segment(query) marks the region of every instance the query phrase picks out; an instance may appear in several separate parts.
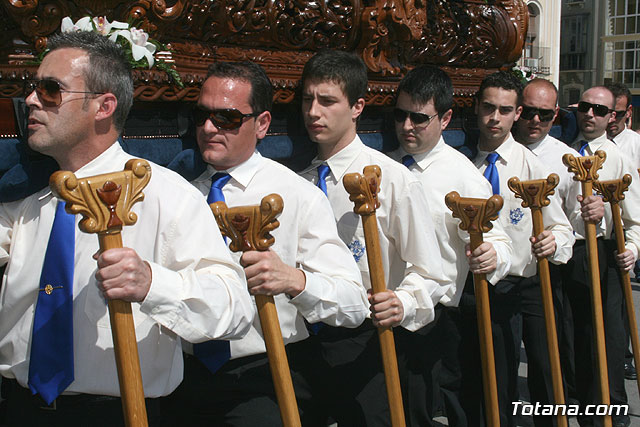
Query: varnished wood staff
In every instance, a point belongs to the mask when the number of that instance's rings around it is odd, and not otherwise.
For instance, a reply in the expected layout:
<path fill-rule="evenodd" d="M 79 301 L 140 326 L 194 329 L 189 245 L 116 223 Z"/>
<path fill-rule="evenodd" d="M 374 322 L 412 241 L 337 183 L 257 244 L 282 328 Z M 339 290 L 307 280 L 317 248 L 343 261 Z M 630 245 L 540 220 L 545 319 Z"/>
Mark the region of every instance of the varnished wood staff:
<path fill-rule="evenodd" d="M 241 252 L 254 250 L 265 251 L 274 244 L 275 238 L 269 233 L 279 226 L 279 222 L 275 218 L 283 211 L 283 202 L 281 197 L 275 193 L 264 197 L 259 206 L 244 206 L 228 208 L 224 202 L 215 202 L 210 205 L 222 234 L 230 239 L 229 248 L 234 252 Z M 279 321 L 273 296 L 265 295 L 254 295 L 257 307 L 276 394 L 284 427 L 300 427 L 301 423 Z"/>
<path fill-rule="evenodd" d="M 591 286 L 592 317 L 595 339 L 599 379 L 601 404 L 610 405 L 609 387 L 603 318 L 602 300 L 595 224 L 591 222 L 585 222 L 587 249 L 589 260 L 589 270 Z M 570 154 L 563 155 L 563 163 L 567 166 L 570 173 L 574 173 L 574 180 L 581 182 L 582 190 L 582 197 L 586 198 L 593 194 L 593 181 L 598 179 L 597 171 L 601 168 L 606 158 L 606 152 L 599 150 L 592 156 L 575 157 Z M 611 427 L 611 419 L 610 415 L 604 415 L 604 427 Z"/>
<path fill-rule="evenodd" d="M 132 159 L 127 162 L 123 171 L 78 179 L 71 171 L 58 171 L 50 177 L 50 187 L 57 197 L 66 201 L 66 210 L 72 214 L 82 214 L 83 218 L 78 225 L 84 233 L 98 233 L 100 252 L 123 247 L 121 233 L 123 225 L 134 225 L 138 216 L 130 210 L 133 204 L 144 199 L 143 189 L 149 182 L 152 170 L 146 161 L 139 159 Z M 119 300 L 108 300 L 108 305 L 125 425 L 132 427 L 140 427 L 148 425 L 135 331 L 130 302 Z"/>
<path fill-rule="evenodd" d="M 377 195 L 380 189 L 379 182 L 381 175 L 380 167 L 375 165 L 364 167 L 363 174 L 355 173 L 346 174 L 343 179 L 344 187 L 350 195 L 350 199 L 354 204 L 354 212 L 362 217 L 368 265 L 370 273 L 371 283 L 373 294 L 386 291 L 385 275 L 382 265 L 382 258 L 379 240 L 377 220 L 375 213 L 379 205 Z M 405 420 L 394 339 L 392 328 L 388 326 L 378 328 L 379 339 L 392 425 L 394 427 L 405 427 Z"/>
<path fill-rule="evenodd" d="M 495 366 L 495 362 L 488 290 L 488 284 L 485 273 L 478 274 L 473 273 L 477 312 L 477 318 L 482 369 L 483 386 L 486 414 L 486 421 L 488 426 L 500 426 L 500 421 Z M 498 213 L 504 204 L 501 196 L 494 195 L 488 199 L 468 198 L 460 197 L 459 193 L 452 191 L 445 196 L 445 203 L 452 212 L 453 216 L 461 220 L 460 228 L 467 231 L 470 236 L 470 248 L 472 252 L 483 243 L 483 233 L 489 231 L 492 227 L 490 221 L 497 219 Z"/>
<path fill-rule="evenodd" d="M 632 182 L 632 178 L 629 174 L 625 174 L 622 179 L 618 179 L 606 181 L 594 181 L 593 184 L 597 192 L 603 196 L 604 201 L 610 203 L 614 225 L 618 254 L 625 252 L 625 242 L 624 231 L 622 226 L 621 209 L 618 203 L 625 198 L 624 193 Z M 621 285 L 624 292 L 626 309 L 634 359 L 636 368 L 640 364 L 640 344 L 632 294 L 629 272 L 620 268 L 621 278 Z M 640 377 L 636 377 L 639 393 L 640 391 Z"/>
<path fill-rule="evenodd" d="M 546 330 L 548 352 L 550 363 L 553 389 L 555 404 L 564 406 L 565 402 L 558 345 L 554 306 L 553 301 L 549 266 L 547 258 L 543 257 L 537 259 Z M 554 190 L 559 182 L 558 174 L 552 173 L 545 179 L 522 181 L 515 177 L 508 180 L 508 186 L 517 197 L 523 200 L 522 207 L 531 208 L 533 224 L 533 236 L 539 236 L 544 230 L 542 208 L 550 204 L 548 197 L 554 194 Z M 557 416 L 558 426 L 564 427 L 568 425 L 566 414 L 559 412 Z"/>

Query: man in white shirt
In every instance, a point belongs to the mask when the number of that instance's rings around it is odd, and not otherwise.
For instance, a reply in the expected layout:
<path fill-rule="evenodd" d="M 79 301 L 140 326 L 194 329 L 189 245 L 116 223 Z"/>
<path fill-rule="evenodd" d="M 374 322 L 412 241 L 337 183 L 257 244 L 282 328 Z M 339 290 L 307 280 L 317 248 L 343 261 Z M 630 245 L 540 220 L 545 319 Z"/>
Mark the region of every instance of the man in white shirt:
<path fill-rule="evenodd" d="M 228 207 L 259 204 L 262 198 L 272 193 L 280 194 L 285 208 L 278 218 L 280 226 L 270 233 L 275 237 L 275 244 L 265 252 L 251 251 L 233 254 L 234 259 L 244 267 L 250 295 L 273 295 L 285 344 L 289 344 L 290 364 L 296 375 L 301 374 L 297 366 L 310 364 L 316 352 L 303 342 L 309 335 L 305 322 L 312 324 L 323 322 L 334 327 L 358 327 L 368 315 L 366 294 L 356 265 L 347 247 L 339 238 L 329 202 L 320 190 L 284 166 L 263 157 L 256 151 L 256 145 L 266 134 L 271 121 L 272 91 L 271 82 L 261 67 L 251 62 L 233 63 L 216 62 L 211 65 L 194 112 L 198 144 L 208 169 L 192 183 L 207 197 L 218 177 L 226 177 L 227 181 L 221 189 Z M 175 394 L 175 422 L 195 424 L 209 423 L 241 426 L 266 425 L 280 425 L 281 421 L 258 316 L 244 339 L 230 343 L 229 354 L 230 360 L 214 371 L 200 355 L 197 346 L 185 350 L 196 355 L 186 358 L 185 380 Z M 305 386 L 294 378 L 302 410 L 310 401 L 300 389 Z"/>
<path fill-rule="evenodd" d="M 579 153 L 548 134 L 558 112 L 557 101 L 557 89 L 552 82 L 542 79 L 534 79 L 525 86 L 522 95 L 522 112 L 514 130 L 514 138 L 533 152 L 543 164 L 559 176 L 560 181 L 555 190 L 562 204 L 563 209 L 573 228 L 577 246 L 584 247 L 584 221 L 599 222 L 604 213 L 604 204 L 601 197 L 590 196 L 582 200 L 580 185 L 562 162 L 562 156 L 567 153 L 578 157 Z M 527 380 L 531 401 L 549 405 L 554 402 L 551 371 L 546 342 L 546 331 L 539 283 L 531 283 L 522 288 L 523 341 L 527 355 Z M 573 352 L 573 331 L 569 303 L 562 285 L 561 266 L 551 264 L 550 269 L 556 321 L 563 375 L 566 382 L 565 387 L 569 396 L 575 396 Z M 552 425 L 552 416 L 533 416 L 536 426 Z"/>
<path fill-rule="evenodd" d="M 632 112 L 632 96 L 627 86 L 621 83 L 613 83 L 606 86 L 613 94 L 615 98 L 614 112 L 616 117 L 608 123 L 607 130 L 607 137 L 611 140 L 629 157 L 632 165 L 636 168 L 640 168 L 640 135 L 626 126 L 626 123 L 630 120 Z M 637 174 L 632 177 L 637 177 Z"/>
<path fill-rule="evenodd" d="M 430 334 L 423 336 L 423 346 L 415 352 L 416 367 L 411 372 L 418 375 L 417 384 L 411 387 L 411 399 L 416 400 L 421 399 L 424 405 L 434 400 L 433 392 L 440 386 L 450 425 L 461 425 L 463 416 L 456 385 L 460 380 L 456 371 L 450 364 L 459 350 L 461 335 L 461 324 L 457 308 L 469 271 L 487 274 L 488 280 L 494 284 L 504 277 L 509 270 L 512 249 L 510 240 L 499 223 L 495 222 L 493 227 L 484 237 L 484 243 L 472 253 L 469 247 L 469 233 L 459 228 L 460 220 L 454 217 L 445 203 L 445 195 L 456 190 L 462 197 L 488 198 L 492 196 L 491 186 L 467 157 L 445 143 L 441 134 L 452 118 L 453 90 L 451 80 L 445 72 L 435 67 L 424 65 L 412 69 L 399 84 L 394 116 L 396 132 L 400 147 L 389 155 L 402 163 L 422 182 L 429 205 L 443 261 L 442 266 L 449 286 L 440 303 L 446 307 Z M 436 361 L 442 365 L 441 371 L 432 372 Z M 428 406 L 425 411 L 430 421 L 433 415 Z M 431 378 L 435 372 L 440 378 Z"/>
<path fill-rule="evenodd" d="M 507 180 L 516 175 L 521 181 L 546 178 L 550 173 L 535 155 L 514 140 L 509 132 L 522 111 L 520 104 L 522 83 L 510 72 L 498 72 L 486 77 L 479 88 L 475 110 L 479 130 L 478 153 L 474 161 L 475 165 L 492 184 L 493 192 L 502 196 L 505 201 L 498 219 L 514 244 L 512 261 L 508 277 L 490 288 L 491 310 L 501 424 L 507 426 L 515 425 L 512 402 L 518 399 L 517 381 L 521 335 L 521 289 L 536 279 L 536 257 L 547 257 L 551 263 L 565 263 L 570 259 L 574 240 L 572 230 L 556 195 L 551 197 L 551 204 L 542 210 L 545 229 L 540 235 L 532 237 L 532 218 L 530 209 L 521 207 L 522 200 L 516 198 L 507 185 Z M 470 393 L 469 399 L 463 399 L 468 405 L 466 409 L 469 419 L 480 419 L 481 394 L 477 380 L 478 367 L 473 368 L 480 358 L 473 359 L 474 352 L 463 352 L 467 357 L 463 366 L 463 393 Z M 472 288 L 469 282 L 461 301 L 461 312 L 467 311 L 469 322 L 475 321 L 475 309 Z M 531 246 L 522 243 L 531 241 Z M 468 379 L 472 384 L 465 384 Z"/>
<path fill-rule="evenodd" d="M 627 404 L 627 398 L 624 385 L 624 356 L 626 345 L 626 337 L 624 333 L 623 300 L 618 268 L 630 270 L 637 258 L 640 245 L 640 231 L 638 220 L 640 216 L 640 186 L 637 182 L 637 171 L 628 158 L 607 136 L 607 127 L 615 118 L 615 97 L 607 87 L 598 86 L 589 89 L 582 94 L 577 110 L 577 120 L 580 133 L 572 146 L 582 154 L 591 156 L 598 150 L 603 150 L 607 156 L 602 168 L 598 172 L 600 180 L 620 179 L 626 172 L 634 178 L 620 205 L 627 244 L 625 252 L 617 255 L 610 206 L 606 204 L 603 219 L 599 225 L 602 232 L 598 242 L 598 249 L 602 295 L 610 394 L 611 404 Z M 585 261 L 573 261 L 567 264 L 571 274 L 564 277 L 574 319 L 574 337 L 577 397 L 582 405 L 599 403 L 599 386 L 594 373 L 592 324 L 590 305 L 590 283 Z M 614 425 L 629 425 L 629 417 L 614 417 Z M 580 253 L 576 250 L 575 258 L 586 260 L 586 249 Z M 580 421 L 587 425 L 593 422 L 593 417 L 585 417 Z"/>
<path fill-rule="evenodd" d="M 0 205 L 0 264 L 6 264 L 0 299 L 0 370 L 8 404 L 8 425 L 124 425 L 109 317 L 105 300 L 119 299 L 131 301 L 145 394 L 149 399 L 170 394 L 182 380 L 181 338 L 195 342 L 221 338 L 232 339 L 245 335 L 254 316 L 242 271 L 232 260 L 200 194 L 176 174 L 151 163 L 152 175 L 141 202 L 131 208 L 138 217 L 137 224 L 122 229 L 123 248 L 99 252 L 98 237 L 77 230 L 79 218 L 66 214 L 62 203 L 46 188 L 25 199 Z M 119 46 L 94 32 L 76 32 L 53 37 L 48 42 L 49 51 L 38 68 L 32 92 L 25 100 L 29 107 L 28 144 L 33 149 L 54 158 L 62 169 L 82 177 L 121 170 L 130 158 L 117 143 L 133 99 L 133 84 L 127 60 Z M 68 295 L 51 320 L 40 322 L 49 298 L 63 298 Z M 147 410 L 151 425 L 159 425 L 159 401 L 147 399 Z M 52 349 L 34 333 L 46 328 L 58 338 L 51 337 Z M 51 274 L 63 274 L 58 286 L 44 286 Z M 68 252 L 51 265 L 51 255 Z M 57 369 L 43 374 L 54 363 Z"/>
<path fill-rule="evenodd" d="M 361 59 L 350 53 L 326 50 L 317 54 L 305 64 L 301 81 L 303 118 L 310 138 L 318 144 L 318 155 L 302 174 L 307 179 L 323 187 L 331 204 L 341 238 L 348 245 L 359 267 L 366 287 L 370 288 L 369 270 L 362 223 L 341 181 L 347 173 L 362 173 L 365 166 L 375 164 L 381 167 L 380 191 L 378 195 L 380 206 L 376 212 L 379 230 L 380 247 L 387 291 L 369 297 L 372 319 L 356 330 L 323 329 L 318 336 L 328 368 L 323 374 L 331 388 L 324 394 L 333 415 L 340 425 L 390 425 L 389 412 L 384 385 L 376 326 L 394 326 L 402 383 L 404 362 L 422 329 L 438 316 L 442 306 L 438 303 L 446 296 L 449 286 L 444 279 L 435 232 L 424 191 L 419 181 L 403 166 L 379 152 L 365 146 L 356 134 L 357 121 L 364 108 L 367 88 L 367 71 Z M 411 424 L 411 408 L 406 405 L 407 420 Z"/>

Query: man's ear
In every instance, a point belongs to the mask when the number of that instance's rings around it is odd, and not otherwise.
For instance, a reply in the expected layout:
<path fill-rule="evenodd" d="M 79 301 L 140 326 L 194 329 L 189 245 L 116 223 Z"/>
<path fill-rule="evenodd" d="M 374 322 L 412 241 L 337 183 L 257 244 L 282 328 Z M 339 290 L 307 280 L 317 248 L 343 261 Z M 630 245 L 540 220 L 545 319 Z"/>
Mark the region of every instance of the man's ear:
<path fill-rule="evenodd" d="M 354 104 L 351 108 L 352 114 L 352 120 L 356 121 L 361 114 L 365 106 L 365 102 L 364 98 L 359 98 Z"/>
<path fill-rule="evenodd" d="M 98 107 L 95 116 L 96 120 L 99 121 L 106 119 L 112 116 L 115 112 L 118 103 L 117 99 L 114 94 L 110 93 L 106 93 L 96 97 L 95 101 L 98 102 Z"/>
<path fill-rule="evenodd" d="M 450 122 L 450 121 L 452 117 L 452 110 L 450 109 L 445 112 L 440 120 L 440 126 L 442 131 L 444 131 Z"/>
<path fill-rule="evenodd" d="M 516 115 L 514 121 L 514 122 L 518 120 L 522 112 L 523 108 L 521 105 L 516 108 Z"/>
<path fill-rule="evenodd" d="M 271 115 L 269 111 L 265 111 L 259 114 L 256 118 L 256 136 L 258 140 L 263 139 L 266 135 L 270 125 L 271 121 Z"/>

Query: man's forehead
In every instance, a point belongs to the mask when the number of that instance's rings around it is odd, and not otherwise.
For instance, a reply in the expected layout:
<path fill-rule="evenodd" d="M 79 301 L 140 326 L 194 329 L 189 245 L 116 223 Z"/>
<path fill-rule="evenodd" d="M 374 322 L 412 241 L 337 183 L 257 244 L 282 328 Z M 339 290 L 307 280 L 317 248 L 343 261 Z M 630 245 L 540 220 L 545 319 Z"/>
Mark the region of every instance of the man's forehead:
<path fill-rule="evenodd" d="M 345 87 L 344 83 L 335 79 L 333 79 L 326 77 L 328 78 L 317 78 L 309 79 L 305 80 L 303 87 L 303 92 L 308 92 L 311 86 L 318 86 L 322 85 L 326 90 L 334 92 L 337 90 L 343 95 L 346 96 Z"/>
<path fill-rule="evenodd" d="M 81 76 L 86 66 L 88 66 L 89 60 L 88 54 L 83 50 L 75 48 L 61 48 L 49 52 L 44 58 L 38 69 L 37 74 L 37 78 L 51 78 L 61 81 L 69 77 Z"/>
<path fill-rule="evenodd" d="M 516 91 L 502 88 L 498 87 L 489 87 L 484 89 L 482 93 L 481 92 L 480 102 L 495 105 L 499 107 L 516 107 L 517 101 L 518 96 Z"/>
<path fill-rule="evenodd" d="M 600 103 L 605 103 L 611 106 L 615 103 L 614 98 L 612 93 L 608 90 L 604 88 L 596 87 L 598 88 L 591 88 L 584 92 L 581 98 L 581 101 L 600 101 Z"/>

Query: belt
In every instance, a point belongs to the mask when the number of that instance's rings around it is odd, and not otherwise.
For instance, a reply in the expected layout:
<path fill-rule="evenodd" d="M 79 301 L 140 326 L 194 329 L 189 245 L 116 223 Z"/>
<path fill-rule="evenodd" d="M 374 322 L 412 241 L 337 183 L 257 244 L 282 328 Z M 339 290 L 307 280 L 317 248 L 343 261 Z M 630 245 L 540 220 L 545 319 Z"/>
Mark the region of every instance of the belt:
<path fill-rule="evenodd" d="M 23 387 L 14 379 L 2 378 L 2 393 L 3 397 L 14 399 L 22 399 L 30 401 L 31 405 L 39 409 L 53 411 L 90 404 L 101 403 L 118 400 L 121 398 L 114 396 L 88 394 L 60 395 L 49 405 L 41 398 L 39 394 L 32 394 L 31 390 Z"/>

